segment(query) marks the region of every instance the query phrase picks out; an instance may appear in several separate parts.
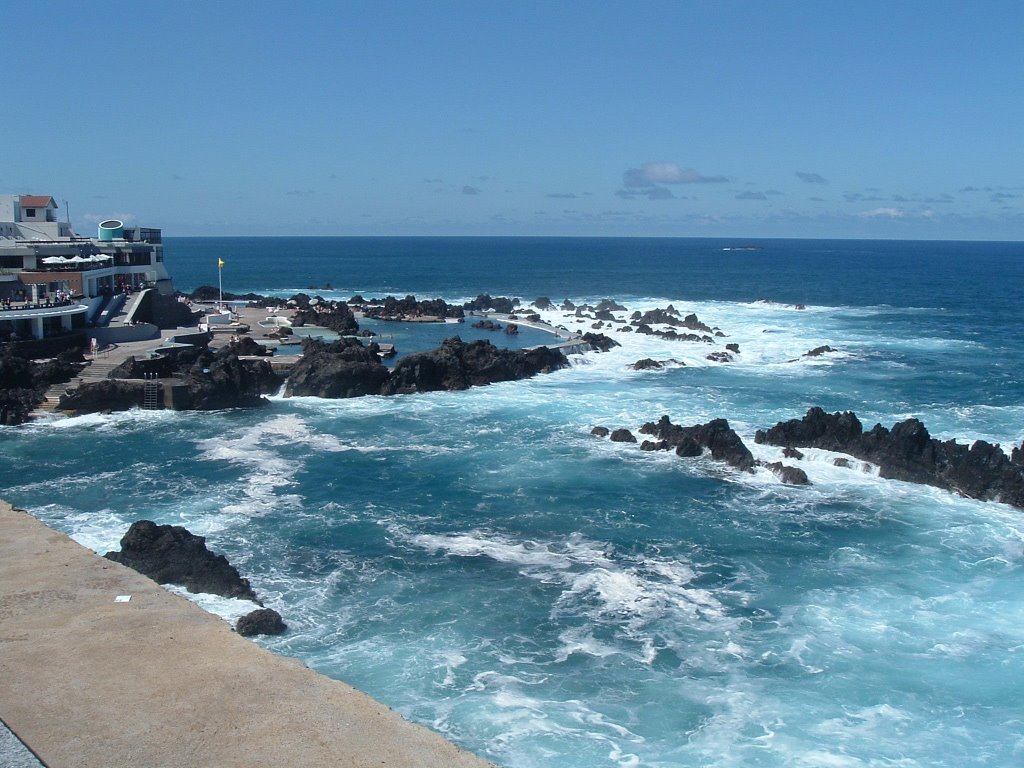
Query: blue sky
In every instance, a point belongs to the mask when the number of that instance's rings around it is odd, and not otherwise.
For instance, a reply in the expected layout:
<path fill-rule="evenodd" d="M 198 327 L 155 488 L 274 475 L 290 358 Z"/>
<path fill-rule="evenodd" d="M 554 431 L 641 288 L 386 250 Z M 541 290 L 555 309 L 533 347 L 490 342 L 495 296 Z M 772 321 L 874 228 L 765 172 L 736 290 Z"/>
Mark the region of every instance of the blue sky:
<path fill-rule="evenodd" d="M 80 231 L 90 232 L 96 220 L 113 216 L 163 228 L 168 235 L 557 235 L 1024 239 L 1024 2 L 490 2 L 299 2 L 11 3 L 3 10 L 6 113 L 1 122 L 0 193 L 54 194 Z"/>

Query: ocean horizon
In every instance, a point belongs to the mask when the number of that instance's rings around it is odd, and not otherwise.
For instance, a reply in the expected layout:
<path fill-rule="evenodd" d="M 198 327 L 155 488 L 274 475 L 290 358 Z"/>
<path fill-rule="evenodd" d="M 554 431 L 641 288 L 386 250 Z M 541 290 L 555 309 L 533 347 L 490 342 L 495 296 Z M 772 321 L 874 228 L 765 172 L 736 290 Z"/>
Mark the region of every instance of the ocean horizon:
<path fill-rule="evenodd" d="M 1007 452 L 1024 441 L 1024 324 L 1020 323 L 1024 244 L 1017 242 L 717 238 L 442 237 L 165 237 L 166 264 L 179 291 L 217 283 L 220 259 L 224 291 L 289 296 L 300 291 L 330 299 L 416 295 L 460 304 L 480 294 L 518 298 L 524 309 L 543 296 L 557 308 L 538 310 L 546 322 L 585 332 L 595 322 L 556 307 L 612 300 L 627 308 L 619 316 L 670 306 L 721 331 L 712 343 L 673 340 L 602 327 L 621 347 L 571 357 L 571 367 L 546 375 L 464 391 L 341 400 L 274 396 L 266 408 L 205 413 L 135 411 L 46 420 L 0 430 L 0 478 L 8 500 L 101 554 L 114 548 L 131 522 L 142 518 L 186 526 L 231 560 L 290 625 L 288 634 L 258 642 L 358 688 L 488 760 L 510 768 L 624 766 L 969 766 L 1017 764 L 1024 754 L 1018 689 L 1024 678 L 1024 510 L 879 477 L 876 467 L 839 467 L 829 451 L 809 449 L 794 463 L 807 472 L 810 486 L 786 486 L 768 469 L 743 474 L 707 457 L 687 458 L 593 437 L 593 426 L 633 430 L 664 415 L 684 427 L 725 417 L 760 461 L 780 461 L 782 449 L 754 443 L 753 434 L 814 407 L 856 413 L 866 428 L 917 417 L 936 438 L 998 443 Z M 402 355 L 469 331 L 469 323 L 416 330 L 385 326 Z M 230 620 L 252 608 L 240 601 L 190 594 L 201 606 Z M 740 348 L 727 363 L 708 358 L 728 343 Z M 660 370 L 633 369 L 642 358 L 661 362 Z M 519 345 L 544 341 L 526 333 Z"/>

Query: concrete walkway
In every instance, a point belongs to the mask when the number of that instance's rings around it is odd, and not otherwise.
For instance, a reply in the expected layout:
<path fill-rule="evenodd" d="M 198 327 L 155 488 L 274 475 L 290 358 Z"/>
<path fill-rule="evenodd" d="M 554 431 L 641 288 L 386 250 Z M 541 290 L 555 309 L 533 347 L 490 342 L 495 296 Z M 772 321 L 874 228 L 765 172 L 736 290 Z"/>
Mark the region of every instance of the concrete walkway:
<path fill-rule="evenodd" d="M 489 765 L 346 685 L 317 674 L 297 662 L 276 656 L 233 632 L 225 622 L 131 570 L 100 557 L 29 516 L 0 501 L 0 718 L 51 768 L 98 766 L 215 766 L 249 768 L 285 766 L 479 768 Z M 130 602 L 116 602 L 121 595 L 131 595 Z"/>

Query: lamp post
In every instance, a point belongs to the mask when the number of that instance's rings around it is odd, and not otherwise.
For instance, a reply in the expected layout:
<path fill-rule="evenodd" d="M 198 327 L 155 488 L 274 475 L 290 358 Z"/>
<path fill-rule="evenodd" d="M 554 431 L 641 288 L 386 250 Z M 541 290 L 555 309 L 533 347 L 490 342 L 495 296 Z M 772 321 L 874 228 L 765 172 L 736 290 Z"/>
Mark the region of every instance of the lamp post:
<path fill-rule="evenodd" d="M 219 297 L 219 307 L 222 311 L 224 307 L 223 302 L 222 273 L 224 262 L 222 259 L 218 258 L 218 275 Z"/>

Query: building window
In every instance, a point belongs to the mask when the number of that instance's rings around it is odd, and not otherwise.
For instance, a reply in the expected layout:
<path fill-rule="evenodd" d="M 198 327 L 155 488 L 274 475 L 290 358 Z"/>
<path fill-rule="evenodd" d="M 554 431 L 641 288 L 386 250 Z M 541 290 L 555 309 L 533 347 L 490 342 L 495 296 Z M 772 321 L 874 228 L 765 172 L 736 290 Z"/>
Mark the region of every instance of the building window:
<path fill-rule="evenodd" d="M 24 211 L 26 218 L 35 218 L 36 214 L 36 210 L 33 208 L 28 208 Z"/>

